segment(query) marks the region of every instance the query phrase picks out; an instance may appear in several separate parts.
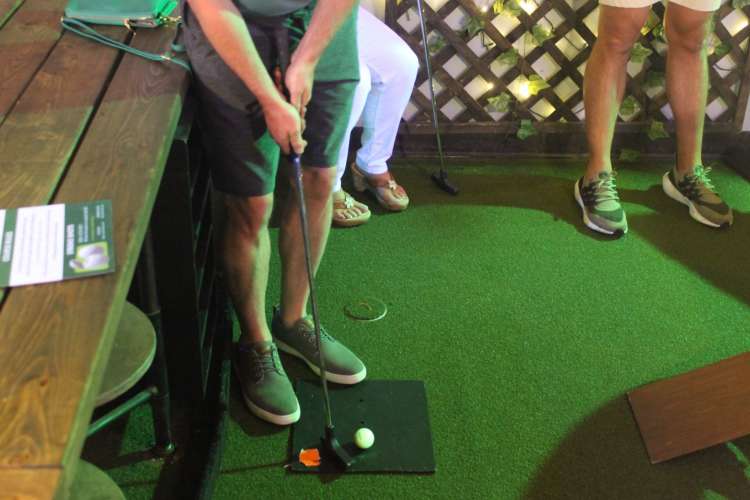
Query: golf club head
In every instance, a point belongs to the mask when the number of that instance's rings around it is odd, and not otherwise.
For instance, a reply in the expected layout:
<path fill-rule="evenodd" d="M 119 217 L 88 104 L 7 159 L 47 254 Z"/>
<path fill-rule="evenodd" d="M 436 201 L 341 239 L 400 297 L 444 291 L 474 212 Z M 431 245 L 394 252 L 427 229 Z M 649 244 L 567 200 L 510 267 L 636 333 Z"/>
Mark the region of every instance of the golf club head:
<path fill-rule="evenodd" d="M 441 170 L 432 174 L 431 178 L 439 188 L 448 193 L 452 195 L 456 195 L 459 193 L 459 189 L 451 183 L 448 179 L 447 173 Z"/>
<path fill-rule="evenodd" d="M 344 449 L 335 436 L 333 426 L 327 426 L 325 430 L 324 447 L 330 454 L 333 458 L 334 456 L 340 464 L 345 469 L 349 468 L 354 462 L 354 458 Z"/>

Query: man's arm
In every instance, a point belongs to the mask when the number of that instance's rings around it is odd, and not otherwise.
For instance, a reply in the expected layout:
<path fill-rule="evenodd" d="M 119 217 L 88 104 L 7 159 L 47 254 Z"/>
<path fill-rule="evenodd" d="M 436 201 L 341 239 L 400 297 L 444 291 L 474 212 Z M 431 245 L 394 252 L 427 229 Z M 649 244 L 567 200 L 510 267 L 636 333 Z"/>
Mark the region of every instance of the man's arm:
<path fill-rule="evenodd" d="M 258 53 L 241 15 L 231 0 L 188 0 L 191 10 L 209 41 L 222 59 L 245 84 L 257 99 L 263 111 L 267 126 L 272 136 L 286 154 L 290 153 L 290 148 L 300 155 L 304 151 L 305 143 L 301 137 L 302 129 L 300 113 L 286 101 L 276 88 Z"/>
<path fill-rule="evenodd" d="M 319 0 L 314 10 L 310 24 L 298 47 L 292 55 L 291 62 L 285 78 L 286 87 L 289 91 L 291 104 L 304 116 L 305 108 L 311 97 L 312 87 L 315 68 L 323 53 L 346 18 L 350 15 L 351 10 L 358 0 Z"/>

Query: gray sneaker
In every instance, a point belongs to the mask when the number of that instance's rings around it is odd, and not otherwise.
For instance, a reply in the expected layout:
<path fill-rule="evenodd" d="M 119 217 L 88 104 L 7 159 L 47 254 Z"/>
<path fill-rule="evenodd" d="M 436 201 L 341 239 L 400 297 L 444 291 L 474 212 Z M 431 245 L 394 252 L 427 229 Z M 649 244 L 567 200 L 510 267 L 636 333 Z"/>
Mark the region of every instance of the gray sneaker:
<path fill-rule="evenodd" d="M 240 383 L 244 400 L 251 412 L 259 418 L 277 425 L 289 425 L 300 419 L 300 407 L 292 386 L 281 364 L 276 346 L 273 342 L 269 341 L 250 345 L 236 344 L 233 356 L 233 365 L 235 373 Z"/>
<path fill-rule="evenodd" d="M 275 308 L 271 327 L 272 333 L 280 350 L 304 360 L 312 371 L 320 376 L 319 357 L 313 320 L 309 317 L 301 318 L 290 328 L 285 328 L 280 317 L 279 310 Z M 346 347 L 332 337 L 321 327 L 321 345 L 323 353 L 326 371 L 326 380 L 336 383 L 350 385 L 363 381 L 366 376 L 366 368 L 360 359 Z"/>
<path fill-rule="evenodd" d="M 708 176 L 712 168 L 696 165 L 692 173 L 682 175 L 673 169 L 664 174 L 662 181 L 663 190 L 669 197 L 688 206 L 692 218 L 708 226 L 717 228 L 730 227 L 733 222 L 733 211 L 717 194 Z"/>
<path fill-rule="evenodd" d="M 598 232 L 609 235 L 619 237 L 627 233 L 628 227 L 625 213 L 621 206 L 618 195 L 613 172 L 600 172 L 596 179 L 585 182 L 584 178 L 580 178 L 575 184 L 574 191 L 575 198 L 582 210 L 583 221 L 587 227 Z"/>

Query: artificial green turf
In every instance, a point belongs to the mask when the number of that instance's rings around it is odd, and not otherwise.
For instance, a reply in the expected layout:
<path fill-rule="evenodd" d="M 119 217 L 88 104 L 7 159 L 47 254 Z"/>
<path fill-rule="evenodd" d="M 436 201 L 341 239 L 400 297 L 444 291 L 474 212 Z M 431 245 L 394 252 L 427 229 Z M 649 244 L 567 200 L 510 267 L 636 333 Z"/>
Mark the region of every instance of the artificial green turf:
<path fill-rule="evenodd" d="M 427 387 L 438 472 L 433 475 L 348 475 L 332 478 L 287 473 L 281 466 L 287 458 L 288 431 L 265 424 L 247 414 L 234 389 L 229 432 L 215 499 L 274 498 L 450 498 L 691 499 L 750 498 L 746 454 L 750 455 L 750 439 L 743 439 L 658 465 L 650 465 L 624 394 L 632 388 L 746 351 L 750 343 L 750 184 L 725 167 L 715 168 L 713 178 L 728 202 L 736 208 L 735 226 L 729 230 L 711 230 L 690 219 L 686 209 L 661 193 L 660 178 L 666 166 L 633 166 L 620 169 L 618 181 L 631 229 L 625 238 L 612 241 L 584 229 L 572 193 L 581 163 L 552 161 L 504 161 L 500 163 L 463 163 L 449 173 L 462 192 L 455 198 L 436 189 L 427 176 L 435 164 L 399 162 L 393 172 L 410 193 L 411 205 L 405 213 L 389 214 L 376 209 L 371 221 L 359 228 L 333 231 L 318 278 L 322 318 L 329 331 L 362 356 L 372 379 L 423 379 Z M 149 498 L 159 471 L 142 463 L 109 469 L 130 498 Z M 373 324 L 349 320 L 341 310 L 349 299 L 366 295 L 380 298 L 390 307 L 386 318 Z M 148 422 L 132 417 L 122 444 L 124 450 L 148 443 Z M 292 377 L 311 377 L 298 360 L 282 358 Z M 278 297 L 278 260 L 274 257 L 269 304 Z"/>

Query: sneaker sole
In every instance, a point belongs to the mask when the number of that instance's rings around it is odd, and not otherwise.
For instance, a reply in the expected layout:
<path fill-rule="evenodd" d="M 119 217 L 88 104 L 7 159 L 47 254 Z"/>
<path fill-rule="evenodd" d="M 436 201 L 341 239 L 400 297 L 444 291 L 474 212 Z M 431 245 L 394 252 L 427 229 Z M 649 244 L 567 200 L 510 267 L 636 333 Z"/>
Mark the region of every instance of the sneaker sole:
<path fill-rule="evenodd" d="M 294 423 L 299 420 L 301 413 L 299 403 L 295 412 L 285 415 L 272 413 L 254 404 L 250 398 L 246 394 L 240 381 L 240 387 L 244 402 L 250 411 L 257 417 L 263 420 L 279 426 L 286 426 Z M 235 368 L 234 372 L 239 382 L 240 377 Z"/>
<path fill-rule="evenodd" d="M 662 184 L 663 190 L 667 196 L 689 207 L 689 213 L 693 219 L 709 227 L 717 228 L 728 227 L 729 223 L 717 224 L 704 217 L 695 207 L 694 203 L 680 192 L 671 182 L 669 178 L 669 174 L 667 171 L 662 178 Z"/>
<path fill-rule="evenodd" d="M 345 375 L 337 374 L 327 371 L 325 372 L 326 380 L 335 383 L 346 385 L 353 385 L 363 381 L 366 377 L 367 372 L 366 367 L 358 373 L 350 375 Z M 276 338 L 274 339 L 278 349 L 298 358 L 305 362 L 308 366 L 316 375 L 320 376 L 321 369 L 310 361 L 303 355 L 295 349 Z"/>
<path fill-rule="evenodd" d="M 579 186 L 578 180 L 574 186 L 574 197 L 582 211 L 583 219 L 584 224 L 590 229 L 610 236 L 620 237 L 627 233 L 627 229 L 611 231 L 600 227 L 593 222 L 588 216 L 586 210 L 585 205 L 580 194 Z"/>

